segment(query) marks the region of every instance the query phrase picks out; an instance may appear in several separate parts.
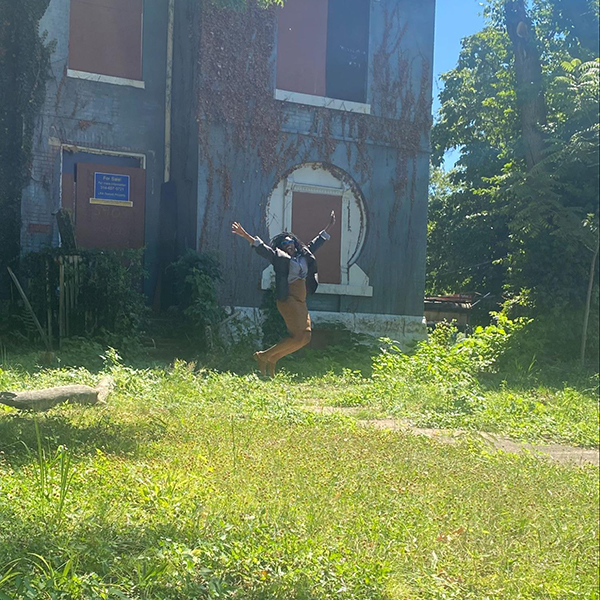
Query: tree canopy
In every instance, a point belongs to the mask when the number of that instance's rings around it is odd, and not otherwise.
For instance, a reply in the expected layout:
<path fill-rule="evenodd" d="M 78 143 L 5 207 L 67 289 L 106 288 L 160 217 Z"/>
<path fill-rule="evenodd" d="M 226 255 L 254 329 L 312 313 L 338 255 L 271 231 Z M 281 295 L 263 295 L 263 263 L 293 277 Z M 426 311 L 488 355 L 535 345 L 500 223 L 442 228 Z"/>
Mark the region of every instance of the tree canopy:
<path fill-rule="evenodd" d="M 435 173 L 431 192 L 429 236 L 429 292 L 465 291 L 491 292 L 498 302 L 508 298 L 527 297 L 528 313 L 553 315 L 556 320 L 584 309 L 591 274 L 596 274 L 595 256 L 598 245 L 598 117 L 599 113 L 598 4 L 593 1 L 536 0 L 528 4 L 521 0 L 489 0 L 485 8 L 485 29 L 464 40 L 456 68 L 442 76 L 441 109 L 433 130 L 434 162 L 439 167 L 447 150 L 459 148 L 461 157 L 450 173 Z M 596 276 L 591 298 L 597 304 L 598 288 Z"/>

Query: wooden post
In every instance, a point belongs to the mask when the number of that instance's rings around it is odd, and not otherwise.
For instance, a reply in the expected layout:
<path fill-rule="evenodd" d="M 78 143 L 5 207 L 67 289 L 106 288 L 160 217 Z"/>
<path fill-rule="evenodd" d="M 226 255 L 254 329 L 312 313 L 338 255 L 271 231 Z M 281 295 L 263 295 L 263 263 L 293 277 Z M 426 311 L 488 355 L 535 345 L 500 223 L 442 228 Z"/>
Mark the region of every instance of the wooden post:
<path fill-rule="evenodd" d="M 70 338 L 71 332 L 71 318 L 72 296 L 72 257 L 67 255 L 66 260 L 65 283 L 65 296 L 66 294 L 65 311 L 66 335 Z"/>
<path fill-rule="evenodd" d="M 589 282 L 586 301 L 582 339 L 580 354 L 581 366 L 585 368 L 585 360 L 587 341 L 587 333 L 588 327 L 592 293 L 595 273 L 595 266 L 599 251 L 598 245 L 595 250 L 591 264 L 589 278 Z"/>
<path fill-rule="evenodd" d="M 46 291 L 47 313 L 47 322 L 48 337 L 51 341 L 53 337 L 52 322 L 52 299 L 50 285 L 50 273 L 49 258 L 46 261 Z"/>
<path fill-rule="evenodd" d="M 64 302 L 64 259 L 62 255 L 59 258 L 59 334 L 60 344 L 62 344 L 62 340 L 65 336 L 65 325 Z"/>
<path fill-rule="evenodd" d="M 73 255 L 73 275 L 72 284 L 74 288 L 73 314 L 72 318 L 77 328 L 81 329 L 81 321 L 79 312 L 78 307 L 78 302 L 80 290 L 80 275 L 79 271 L 81 262 L 81 255 Z"/>
<path fill-rule="evenodd" d="M 51 342 L 48 338 L 37 317 L 27 297 L 16 276 L 10 267 L 7 267 L 8 272 L 14 283 L 28 311 L 32 317 L 40 335 L 47 349 L 51 354 L 52 348 Z"/>

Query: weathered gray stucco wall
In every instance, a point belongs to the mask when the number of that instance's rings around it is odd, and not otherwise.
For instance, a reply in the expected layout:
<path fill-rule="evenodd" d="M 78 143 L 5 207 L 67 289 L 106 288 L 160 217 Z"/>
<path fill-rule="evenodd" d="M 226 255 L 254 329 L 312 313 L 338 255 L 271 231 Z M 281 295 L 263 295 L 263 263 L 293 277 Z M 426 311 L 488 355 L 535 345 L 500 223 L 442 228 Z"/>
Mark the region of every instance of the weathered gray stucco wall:
<path fill-rule="evenodd" d="M 316 294 L 309 302 L 311 309 L 336 312 L 422 316 L 425 275 L 426 233 L 434 21 L 434 0 L 416 3 L 410 0 L 383 0 L 371 3 L 370 64 L 367 99 L 372 115 L 354 115 L 341 111 L 273 101 L 252 92 L 238 103 L 247 107 L 243 119 L 235 116 L 235 94 L 246 94 L 244 89 L 251 81 L 236 82 L 224 65 L 222 76 L 207 64 L 216 45 L 222 61 L 237 55 L 221 28 L 235 38 L 240 20 L 214 15 L 191 33 L 202 37 L 194 42 L 199 47 L 198 70 L 193 101 L 200 95 L 197 189 L 191 201 L 197 204 L 196 235 L 199 249 L 216 253 L 222 264 L 225 281 L 222 287 L 222 300 L 229 305 L 255 307 L 261 304 L 260 278 L 265 264 L 242 240 L 230 234 L 231 220 L 239 220 L 249 232 L 268 239 L 265 210 L 269 195 L 285 172 L 301 163 L 318 162 L 334 165 L 348 173 L 363 191 L 368 222 L 365 243 L 357 263 L 369 277 L 374 297 L 353 297 Z M 259 129 L 269 121 L 262 118 L 261 106 L 272 103 L 278 134 Z M 189 139 L 180 138 L 174 149 L 174 161 L 182 161 L 190 150 Z M 189 123 L 189 93 L 177 99 L 183 116 L 179 132 Z M 265 43 L 241 51 L 247 71 L 253 69 L 252 53 L 264 51 Z M 275 92 L 274 44 L 266 72 L 272 77 L 265 86 Z M 217 96 L 214 106 L 209 99 L 202 105 L 203 89 Z M 190 53 L 196 52 L 189 37 L 180 41 Z M 246 27 L 252 29 L 260 17 L 253 16 Z M 187 172 L 186 191 L 194 177 Z M 326 224 L 315 222 L 315 234 Z M 192 76 L 189 72 L 178 74 L 183 78 Z M 273 33 L 268 27 L 263 38 Z M 248 39 L 261 38 L 250 33 Z M 241 27 L 239 37 L 246 35 Z"/>
<path fill-rule="evenodd" d="M 146 215 L 145 219 L 146 265 L 152 273 L 155 260 L 158 230 L 158 212 L 164 166 L 164 122 L 167 19 L 167 0 L 147 0 L 144 5 L 143 34 L 143 89 L 67 77 L 69 42 L 69 20 L 70 0 L 52 0 L 41 24 L 41 29 L 47 31 L 48 41 L 55 43 L 56 47 L 52 57 L 51 76 L 47 86 L 47 97 L 36 127 L 31 182 L 23 194 L 21 243 L 23 253 L 58 244 L 58 232 L 53 214 L 61 205 L 61 144 L 100 150 L 143 154 L 146 158 Z M 153 288 L 150 281 L 147 289 Z"/>

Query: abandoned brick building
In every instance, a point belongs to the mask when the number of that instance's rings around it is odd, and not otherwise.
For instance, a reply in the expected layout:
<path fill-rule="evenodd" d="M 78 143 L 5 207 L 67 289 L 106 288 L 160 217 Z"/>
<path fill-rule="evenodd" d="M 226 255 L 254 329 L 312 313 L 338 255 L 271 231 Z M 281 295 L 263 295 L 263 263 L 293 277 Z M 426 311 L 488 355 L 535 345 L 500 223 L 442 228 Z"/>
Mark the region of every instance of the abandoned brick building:
<path fill-rule="evenodd" d="M 308 303 L 316 323 L 337 323 L 355 331 L 385 335 L 405 342 L 425 335 L 423 314 L 434 20 L 435 0 L 286 0 L 284 7 L 261 8 L 252 0 L 241 10 L 225 9 L 208 0 L 52 0 L 41 25 L 55 45 L 46 102 L 36 127 L 32 179 L 22 198 L 22 252 L 60 243 L 53 215 L 60 206 L 70 209 L 80 247 L 145 248 L 146 292 L 153 298 L 164 264 L 187 247 L 217 254 L 225 277 L 220 290 L 222 302 L 247 323 L 256 322 L 263 291 L 271 285 L 272 271 L 229 231 L 232 219 L 266 240 L 285 228 L 308 240 L 323 227 L 332 208 L 339 216 L 332 238 L 319 255 L 320 287 Z"/>

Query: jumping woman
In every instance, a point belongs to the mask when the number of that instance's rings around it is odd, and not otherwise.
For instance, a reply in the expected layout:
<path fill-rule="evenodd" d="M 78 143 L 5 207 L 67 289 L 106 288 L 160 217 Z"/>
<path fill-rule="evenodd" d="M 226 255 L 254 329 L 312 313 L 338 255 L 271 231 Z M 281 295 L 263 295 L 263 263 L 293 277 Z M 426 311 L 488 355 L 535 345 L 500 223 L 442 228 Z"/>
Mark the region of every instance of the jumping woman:
<path fill-rule="evenodd" d="M 290 336 L 267 350 L 255 353 L 254 357 L 262 374 L 273 376 L 279 360 L 307 345 L 311 338 L 311 322 L 306 303 L 307 294 L 313 294 L 318 287 L 317 264 L 314 254 L 330 237 L 328 231 L 335 223 L 335 214 L 332 210 L 329 225 L 312 241 L 307 246 L 292 233 L 283 232 L 274 237 L 270 245 L 265 244 L 260 238 L 249 235 L 237 221 L 232 224 L 232 232 L 248 241 L 259 254 L 273 265 L 275 273 L 277 307 L 287 326 Z"/>

